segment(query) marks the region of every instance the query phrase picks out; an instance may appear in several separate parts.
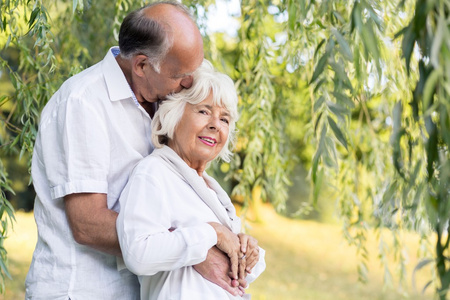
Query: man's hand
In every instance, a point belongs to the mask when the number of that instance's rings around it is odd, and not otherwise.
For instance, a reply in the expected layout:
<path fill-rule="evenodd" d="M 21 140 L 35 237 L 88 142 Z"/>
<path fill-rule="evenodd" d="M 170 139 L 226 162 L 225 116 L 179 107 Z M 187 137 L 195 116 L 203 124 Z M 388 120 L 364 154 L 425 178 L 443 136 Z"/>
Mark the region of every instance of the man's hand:
<path fill-rule="evenodd" d="M 208 222 L 213 227 L 216 232 L 217 236 L 217 242 L 216 247 L 220 250 L 227 254 L 230 259 L 231 267 L 231 278 L 238 280 L 238 269 L 239 263 L 238 259 L 244 255 L 241 251 L 240 241 L 237 235 L 233 233 L 233 232 L 223 225 L 218 223 L 212 222 Z"/>
<path fill-rule="evenodd" d="M 230 277 L 230 261 L 228 257 L 220 250 L 216 247 L 212 247 L 208 252 L 207 257 L 205 261 L 199 264 L 194 266 L 194 269 L 202 275 L 206 279 L 216 284 L 235 296 L 240 295 L 241 297 L 244 293 L 242 287 L 248 286 L 246 282 L 242 282 L 240 287 L 238 281 Z"/>
<path fill-rule="evenodd" d="M 64 197 L 65 209 L 68 221 L 75 240 L 79 243 L 112 255 L 121 256 L 121 253 L 116 230 L 116 221 L 118 214 L 107 208 L 107 198 L 106 194 L 88 193 L 80 193 L 78 194 L 71 194 Z"/>

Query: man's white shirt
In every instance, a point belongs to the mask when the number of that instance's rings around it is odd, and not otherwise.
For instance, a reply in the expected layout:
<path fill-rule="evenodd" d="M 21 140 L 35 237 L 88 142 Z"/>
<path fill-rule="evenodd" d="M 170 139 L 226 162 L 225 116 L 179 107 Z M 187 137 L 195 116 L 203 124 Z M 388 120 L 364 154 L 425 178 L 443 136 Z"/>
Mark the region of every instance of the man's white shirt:
<path fill-rule="evenodd" d="M 133 100 L 134 96 L 112 52 L 119 49 L 115 47 L 110 50 L 102 61 L 67 80 L 49 101 L 42 112 L 32 160 L 32 175 L 34 187 L 37 194 L 34 210 L 38 231 L 38 240 L 26 282 L 26 299 L 81 299 L 85 300 L 114 299 L 139 299 L 137 278 L 127 270 L 117 271 L 116 257 L 76 243 L 69 227 L 64 207 L 64 196 L 75 193 L 107 193 L 107 207 L 118 212 L 120 208 L 118 199 L 133 167 L 153 150 L 151 143 L 151 119 L 145 110 Z"/>

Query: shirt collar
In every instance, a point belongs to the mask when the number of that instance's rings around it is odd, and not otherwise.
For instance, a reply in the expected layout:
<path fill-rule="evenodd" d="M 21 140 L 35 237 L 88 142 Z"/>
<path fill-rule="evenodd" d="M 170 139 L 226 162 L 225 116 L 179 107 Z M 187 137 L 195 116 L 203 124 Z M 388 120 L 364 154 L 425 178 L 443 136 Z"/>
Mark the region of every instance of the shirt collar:
<path fill-rule="evenodd" d="M 120 52 L 119 47 L 112 47 L 108 52 L 102 62 L 102 67 L 106 83 L 110 97 L 111 101 L 115 101 L 122 100 L 128 98 L 132 98 L 134 102 L 137 106 L 141 106 L 140 105 L 135 95 L 127 81 L 122 71 L 115 58 Z"/>

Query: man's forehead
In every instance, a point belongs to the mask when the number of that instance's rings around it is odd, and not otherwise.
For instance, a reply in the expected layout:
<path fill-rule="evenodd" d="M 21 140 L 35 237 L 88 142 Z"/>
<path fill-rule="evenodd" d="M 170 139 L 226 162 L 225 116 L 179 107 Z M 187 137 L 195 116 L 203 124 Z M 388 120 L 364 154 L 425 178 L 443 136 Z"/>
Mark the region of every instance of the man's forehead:
<path fill-rule="evenodd" d="M 190 76 L 192 76 L 194 72 L 189 72 L 185 73 L 177 74 L 172 75 L 173 78 L 182 78 Z"/>
<path fill-rule="evenodd" d="M 180 56 L 172 52 L 174 51 L 169 51 L 166 56 L 161 65 L 161 70 L 165 70 L 169 75 L 170 77 L 175 78 L 181 78 L 194 75 L 193 74 L 201 64 L 203 60 L 203 56 L 199 61 L 189 56 L 184 55 Z"/>
<path fill-rule="evenodd" d="M 196 69 L 195 68 L 194 70 L 192 66 L 183 66 L 172 61 L 167 61 L 161 66 L 161 71 L 165 73 L 171 78 L 182 78 L 190 76 L 192 76 Z"/>

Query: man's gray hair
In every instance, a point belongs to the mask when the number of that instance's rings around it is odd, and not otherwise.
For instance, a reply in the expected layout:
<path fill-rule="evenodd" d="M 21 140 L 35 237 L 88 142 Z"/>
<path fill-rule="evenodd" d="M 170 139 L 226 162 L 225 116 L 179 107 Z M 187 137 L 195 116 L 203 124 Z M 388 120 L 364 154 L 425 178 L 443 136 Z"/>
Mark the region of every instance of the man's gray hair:
<path fill-rule="evenodd" d="M 150 64 L 158 74 L 160 71 L 160 66 L 166 55 L 173 45 L 173 34 L 169 24 L 161 21 L 150 18 L 145 14 L 145 10 L 152 6 L 163 4 L 167 4 L 172 5 L 191 19 L 195 23 L 192 15 L 187 7 L 176 1 L 160 1 L 148 5 L 132 12 L 126 16 L 121 25 L 119 33 L 119 40 L 120 56 L 128 60 L 135 55 L 141 54 L 147 56 Z"/>
<path fill-rule="evenodd" d="M 230 77 L 215 70 L 209 61 L 204 59 L 203 64 L 193 73 L 193 85 L 189 89 L 185 89 L 178 93 L 169 95 L 165 101 L 161 102 L 152 122 L 152 140 L 153 144 L 156 148 L 160 148 L 164 145 L 167 145 L 169 139 L 173 139 L 175 130 L 181 119 L 185 109 L 186 103 L 197 104 L 203 101 L 212 93 L 214 105 L 218 105 L 227 109 L 230 116 L 229 125 L 229 132 L 227 141 L 218 156 L 224 161 L 229 162 L 232 155 L 231 149 L 234 147 L 236 132 L 236 122 L 238 118 L 238 108 L 237 110 L 238 98 L 234 84 Z"/>

